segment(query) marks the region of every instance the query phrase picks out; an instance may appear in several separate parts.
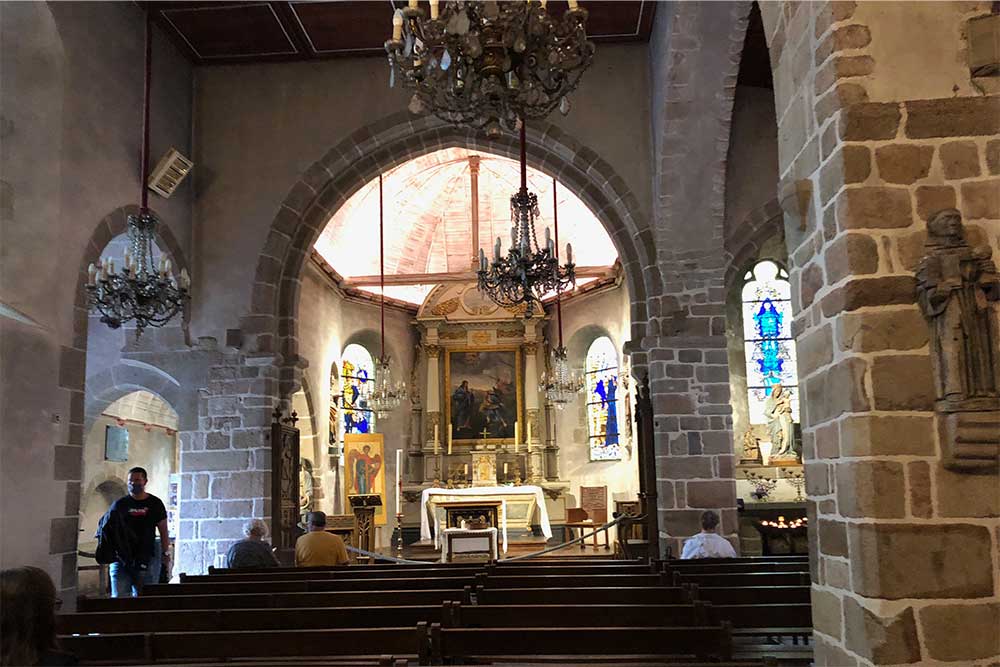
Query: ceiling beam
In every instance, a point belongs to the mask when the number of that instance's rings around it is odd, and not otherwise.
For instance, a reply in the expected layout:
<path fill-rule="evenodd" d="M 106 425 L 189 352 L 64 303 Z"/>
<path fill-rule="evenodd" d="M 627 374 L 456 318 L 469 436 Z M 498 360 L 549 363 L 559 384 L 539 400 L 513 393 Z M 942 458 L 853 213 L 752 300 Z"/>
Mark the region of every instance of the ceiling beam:
<path fill-rule="evenodd" d="M 400 274 L 386 275 L 384 279 L 385 286 L 436 284 L 460 282 L 473 282 L 477 280 L 477 273 L 470 271 L 463 272 L 451 272 Z M 579 266 L 575 268 L 575 273 L 578 278 L 586 278 L 593 277 L 602 278 L 611 276 L 614 272 L 614 266 Z M 379 275 L 349 277 L 342 280 L 341 286 L 345 288 L 352 288 L 377 286 L 381 283 Z"/>

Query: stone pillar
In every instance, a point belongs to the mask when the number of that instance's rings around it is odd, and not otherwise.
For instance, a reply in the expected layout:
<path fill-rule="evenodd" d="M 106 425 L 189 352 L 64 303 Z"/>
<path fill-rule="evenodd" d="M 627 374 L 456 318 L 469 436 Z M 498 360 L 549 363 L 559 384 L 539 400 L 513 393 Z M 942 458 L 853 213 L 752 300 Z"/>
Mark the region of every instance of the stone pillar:
<path fill-rule="evenodd" d="M 433 344 L 427 344 L 425 348 L 427 363 L 426 419 L 425 424 L 425 441 L 428 448 L 433 448 L 434 425 L 440 425 L 440 400 L 439 377 L 439 366 L 440 346 Z M 447 434 L 439 431 L 439 441 L 446 442 Z"/>
<path fill-rule="evenodd" d="M 472 271 L 479 271 L 479 259 L 478 255 L 480 246 L 479 239 L 479 197 L 478 178 L 480 170 L 480 156 L 476 155 L 470 155 L 468 159 L 470 171 L 470 200 L 471 214 L 470 218 L 471 230 L 471 267 Z"/>
<path fill-rule="evenodd" d="M 965 220 L 968 243 L 1000 250 L 1000 97 L 982 97 L 969 84 L 968 72 L 943 82 L 928 76 L 935 62 L 965 63 L 965 42 L 959 37 L 973 8 L 950 3 L 909 5 L 913 14 L 880 3 L 800 3 L 795 17 L 779 4 L 760 3 L 770 44 L 783 44 L 778 57 L 773 49 L 781 172 L 799 359 L 804 455 L 809 508 L 816 660 L 817 665 L 992 664 L 998 660 L 1000 484 L 996 469 L 970 475 L 945 469 L 934 413 L 935 388 L 928 346 L 928 328 L 916 303 L 914 270 L 924 250 L 927 220 L 940 209 L 959 208 Z M 910 43 L 935 46 L 898 54 L 886 37 L 907 29 Z M 920 99 L 908 99 L 908 91 L 919 92 Z"/>
<path fill-rule="evenodd" d="M 538 405 L 538 384 L 539 380 L 537 358 L 541 346 L 535 341 L 524 343 L 523 349 L 525 357 L 524 392 L 524 399 L 526 424 L 522 432 L 525 438 L 528 454 L 528 481 L 536 483 L 542 480 L 544 475 L 544 453 L 542 447 L 542 438 L 543 434 L 540 429 L 540 413 Z M 527 439 L 527 424 L 531 424 L 531 440 Z"/>
<path fill-rule="evenodd" d="M 546 434 L 544 447 L 545 463 L 545 476 L 548 481 L 556 481 L 559 477 L 558 456 L 559 448 L 556 442 L 554 406 L 551 402 L 546 401 L 544 409 L 545 419 L 545 430 Z"/>

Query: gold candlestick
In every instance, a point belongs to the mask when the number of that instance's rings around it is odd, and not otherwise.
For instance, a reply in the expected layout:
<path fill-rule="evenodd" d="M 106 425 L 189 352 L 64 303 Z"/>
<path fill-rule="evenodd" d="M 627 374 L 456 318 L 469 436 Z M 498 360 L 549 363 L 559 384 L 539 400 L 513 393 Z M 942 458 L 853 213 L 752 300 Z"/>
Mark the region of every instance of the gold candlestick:
<path fill-rule="evenodd" d="M 396 557 L 402 559 L 403 557 L 403 536 L 402 529 L 403 513 L 396 513 L 396 529 L 398 533 L 398 540 L 396 546 Z"/>

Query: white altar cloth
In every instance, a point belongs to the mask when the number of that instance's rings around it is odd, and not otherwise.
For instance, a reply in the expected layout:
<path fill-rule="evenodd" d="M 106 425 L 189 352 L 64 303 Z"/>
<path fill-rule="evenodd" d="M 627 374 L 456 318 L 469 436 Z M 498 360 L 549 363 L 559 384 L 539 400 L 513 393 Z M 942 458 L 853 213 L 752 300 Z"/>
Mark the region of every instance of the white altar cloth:
<path fill-rule="evenodd" d="M 428 488 L 423 490 L 421 496 L 421 538 L 428 540 L 432 538 L 428 509 L 428 503 L 430 495 L 465 496 L 470 496 L 483 499 L 499 498 L 503 501 L 503 496 L 518 495 L 534 495 L 539 514 L 539 524 L 543 534 L 548 540 L 553 536 L 544 499 L 544 495 L 540 487 L 532 485 L 516 486 L 474 487 L 453 489 L 441 488 Z M 506 552 L 506 520 L 501 522 L 503 548 Z M 506 518 L 506 501 L 501 508 Z"/>
<path fill-rule="evenodd" d="M 497 544 L 497 528 L 492 527 L 478 530 L 458 528 L 448 528 L 443 531 L 444 537 L 442 544 L 440 562 L 449 562 L 451 554 L 488 551 L 493 560 L 499 559 Z M 450 535 L 453 539 L 448 539 Z"/>

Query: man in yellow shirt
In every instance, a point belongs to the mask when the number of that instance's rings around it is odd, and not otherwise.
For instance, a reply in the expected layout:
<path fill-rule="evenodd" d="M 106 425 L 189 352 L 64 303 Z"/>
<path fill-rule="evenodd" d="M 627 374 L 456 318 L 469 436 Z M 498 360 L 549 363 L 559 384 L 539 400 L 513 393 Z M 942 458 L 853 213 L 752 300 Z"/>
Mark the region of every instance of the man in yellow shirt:
<path fill-rule="evenodd" d="M 344 542 L 340 536 L 326 532 L 326 516 L 324 512 L 318 511 L 308 513 L 307 519 L 309 532 L 299 537 L 295 545 L 295 563 L 297 567 L 304 567 L 345 565 L 349 563 L 349 558 Z"/>

